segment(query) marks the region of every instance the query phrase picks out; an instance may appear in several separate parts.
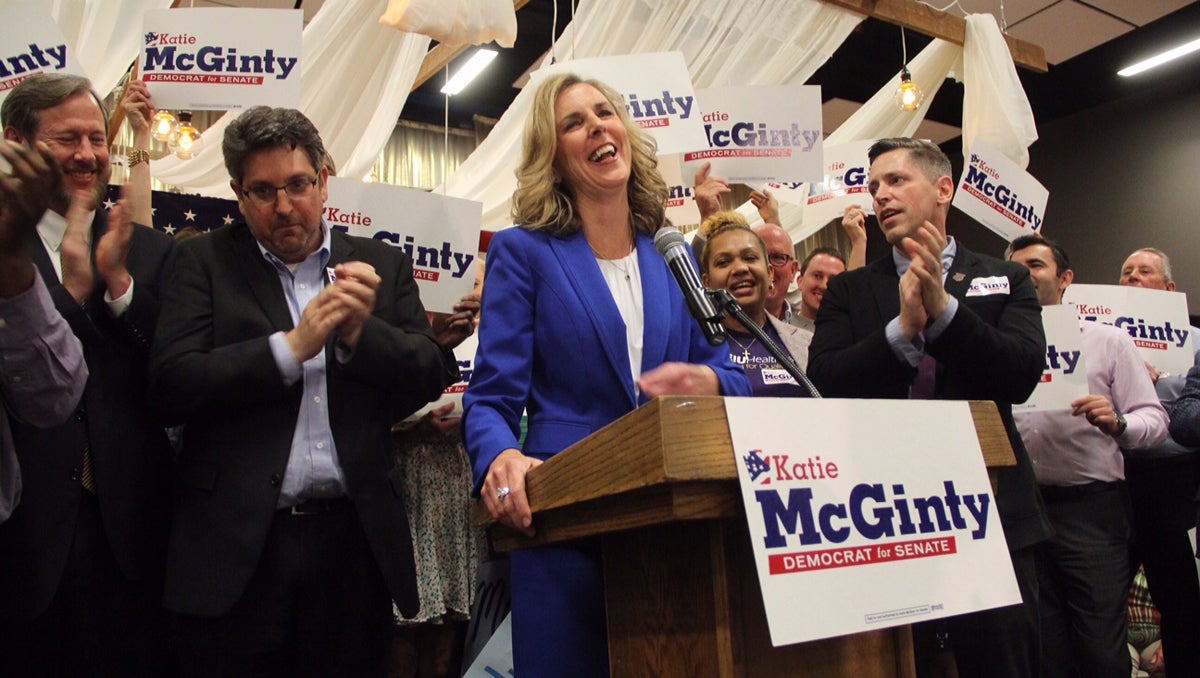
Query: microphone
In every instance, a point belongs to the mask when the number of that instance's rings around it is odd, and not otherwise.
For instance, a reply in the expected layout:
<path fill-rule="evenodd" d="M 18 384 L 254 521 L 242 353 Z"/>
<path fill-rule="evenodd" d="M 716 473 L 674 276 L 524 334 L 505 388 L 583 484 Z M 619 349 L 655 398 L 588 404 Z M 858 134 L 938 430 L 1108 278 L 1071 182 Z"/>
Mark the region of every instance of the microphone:
<path fill-rule="evenodd" d="M 726 340 L 725 328 L 720 321 L 722 316 L 701 284 L 687 249 L 684 236 L 677 228 L 669 226 L 658 229 L 654 239 L 655 248 L 665 260 L 684 296 L 690 313 L 700 325 L 709 344 L 715 346 L 723 344 Z"/>

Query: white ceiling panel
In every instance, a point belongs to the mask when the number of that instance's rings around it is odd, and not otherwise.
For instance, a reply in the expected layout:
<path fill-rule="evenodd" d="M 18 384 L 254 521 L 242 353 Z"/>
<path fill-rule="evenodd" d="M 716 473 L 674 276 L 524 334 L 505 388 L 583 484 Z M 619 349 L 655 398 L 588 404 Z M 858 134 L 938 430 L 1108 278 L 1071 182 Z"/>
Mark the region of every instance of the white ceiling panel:
<path fill-rule="evenodd" d="M 839 98 L 834 98 L 822 104 L 823 124 L 823 132 L 826 137 L 835 130 L 863 105 L 861 103 Z M 916 138 L 930 139 L 934 144 L 940 144 L 955 138 L 961 135 L 961 128 L 925 119 L 913 135 Z"/>
<path fill-rule="evenodd" d="M 1010 27 L 1008 32 L 1011 36 L 1043 46 L 1046 52 L 1047 61 L 1051 64 L 1059 64 L 1077 55 L 1085 52 L 1133 29 L 1131 25 L 1097 10 L 1071 0 L 1064 0 Z"/>
<path fill-rule="evenodd" d="M 1087 4 L 1138 26 L 1143 26 L 1172 12 L 1188 5 L 1193 4 L 1193 0 L 1083 0 Z"/>
<path fill-rule="evenodd" d="M 991 13 L 996 17 L 997 25 L 1002 25 L 1000 7 L 1003 3 L 1003 13 L 1004 19 L 1010 27 L 1017 23 L 1061 0 L 959 0 L 959 4 L 966 13 Z M 931 4 L 942 7 L 943 3 L 938 0 L 932 0 Z M 948 9 L 949 13 L 954 9 Z"/>

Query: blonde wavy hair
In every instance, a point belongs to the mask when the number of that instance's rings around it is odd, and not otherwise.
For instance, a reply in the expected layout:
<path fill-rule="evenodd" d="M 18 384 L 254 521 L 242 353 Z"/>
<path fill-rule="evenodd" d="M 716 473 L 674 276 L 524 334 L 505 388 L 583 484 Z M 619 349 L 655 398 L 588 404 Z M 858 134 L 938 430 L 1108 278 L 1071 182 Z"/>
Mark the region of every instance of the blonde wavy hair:
<path fill-rule="evenodd" d="M 536 91 L 531 114 L 526 123 L 521 161 L 516 171 L 518 186 L 512 198 L 512 217 L 515 223 L 531 229 L 544 229 L 562 237 L 576 232 L 582 227 L 570 188 L 555 179 L 554 163 L 557 146 L 555 107 L 558 96 L 569 87 L 578 84 L 588 84 L 600 91 L 610 103 L 626 130 L 631 151 L 631 169 L 627 192 L 633 226 L 637 230 L 651 235 L 668 222 L 665 216 L 668 188 L 657 169 L 656 142 L 629 118 L 621 95 L 610 87 L 596 80 L 585 80 L 574 74 L 564 73 L 549 77 Z"/>

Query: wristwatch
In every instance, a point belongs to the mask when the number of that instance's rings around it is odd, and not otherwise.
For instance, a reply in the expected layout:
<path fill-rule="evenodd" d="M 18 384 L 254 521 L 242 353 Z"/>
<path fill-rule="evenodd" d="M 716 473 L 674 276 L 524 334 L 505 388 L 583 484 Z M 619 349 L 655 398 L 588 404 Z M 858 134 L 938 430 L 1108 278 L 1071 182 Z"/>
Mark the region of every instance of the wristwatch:
<path fill-rule="evenodd" d="M 1121 412 L 1116 412 L 1117 431 L 1112 437 L 1118 437 L 1124 433 L 1128 426 L 1128 422 Z"/>
<path fill-rule="evenodd" d="M 127 154 L 128 166 L 130 169 L 142 162 L 149 163 L 150 159 L 150 156 L 147 150 L 141 149 L 130 149 Z"/>

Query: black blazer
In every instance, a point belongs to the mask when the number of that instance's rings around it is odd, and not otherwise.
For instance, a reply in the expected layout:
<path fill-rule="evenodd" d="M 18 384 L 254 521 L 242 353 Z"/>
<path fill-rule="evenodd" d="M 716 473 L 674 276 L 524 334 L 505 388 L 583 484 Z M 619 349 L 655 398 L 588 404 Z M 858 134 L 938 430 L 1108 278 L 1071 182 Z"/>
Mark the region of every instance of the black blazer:
<path fill-rule="evenodd" d="M 106 284 L 97 274 L 95 289 L 82 308 L 61 284 L 40 239 L 30 243 L 34 260 L 60 312 L 82 344 L 90 375 L 78 411 L 65 424 L 42 430 L 10 418 L 24 482 L 22 503 L 0 530 L 0 615 L 10 620 L 30 619 L 46 610 L 62 577 L 76 525 L 84 445 L 90 446 L 100 511 L 106 536 L 123 575 L 132 580 L 161 578 L 169 507 L 170 445 L 162 429 L 149 414 L 145 389 L 146 366 L 159 308 L 159 285 L 162 268 L 174 242 L 168 235 L 136 225 L 126 265 L 134 281 L 132 302 L 124 314 L 114 319 L 105 307 Z M 107 226 L 107 213 L 97 210 L 92 227 L 93 250 Z"/>
<path fill-rule="evenodd" d="M 274 515 L 299 410 L 302 382 L 285 387 L 269 348 L 268 335 L 293 327 L 277 272 L 263 257 L 246 224 L 238 223 L 182 243 L 168 265 L 163 308 L 151 358 L 150 392 L 166 424 L 186 424 L 175 480 L 175 499 L 167 560 L 165 603 L 169 609 L 198 616 L 218 616 L 227 612 L 243 593 L 255 571 Z M 390 425 L 435 398 L 458 376 L 456 362 L 434 342 L 407 256 L 380 241 L 332 234 L 330 266 L 355 259 L 371 264 L 382 278 L 373 313 L 348 364 L 338 363 L 331 343 L 326 349 L 330 423 L 349 493 L 389 589 L 402 612 L 414 615 L 418 605 L 411 540 L 398 478 L 391 477 Z"/>
<path fill-rule="evenodd" d="M 927 344 L 926 351 L 938 361 L 934 397 L 951 400 L 992 400 L 996 403 L 1016 456 L 1017 466 L 1001 469 L 996 501 L 1011 551 L 1036 543 L 1052 534 L 1029 460 L 1011 414 L 1011 404 L 1025 402 L 1035 387 L 1044 368 L 1045 340 L 1036 293 L 1025 267 L 972 253 L 960 243 L 944 287 L 959 301 L 958 313 L 938 339 Z M 815 335 L 810 348 L 808 375 L 824 396 L 833 397 L 906 399 L 917 370 L 895 356 L 885 336 L 885 325 L 900 314 L 899 280 L 891 254 L 864 267 L 832 279 L 819 309 Z M 972 279 L 1003 276 L 1008 282 L 1008 292 L 967 297 Z M 935 430 L 935 424 L 915 422 L 912 433 Z"/>

